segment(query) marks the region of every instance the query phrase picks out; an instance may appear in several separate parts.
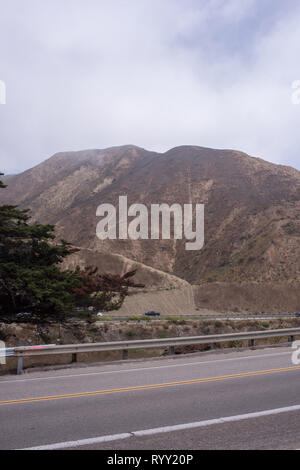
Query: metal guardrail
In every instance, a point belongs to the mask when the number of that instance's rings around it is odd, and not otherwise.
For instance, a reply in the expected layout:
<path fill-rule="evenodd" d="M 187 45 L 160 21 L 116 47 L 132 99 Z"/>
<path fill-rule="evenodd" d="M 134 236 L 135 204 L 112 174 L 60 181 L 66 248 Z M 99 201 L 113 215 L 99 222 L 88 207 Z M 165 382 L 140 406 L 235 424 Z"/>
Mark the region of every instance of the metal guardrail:
<path fill-rule="evenodd" d="M 14 354 L 15 348 L 0 348 L 0 357 L 10 357 L 14 356 Z"/>
<path fill-rule="evenodd" d="M 23 367 L 23 358 L 33 356 L 44 356 L 62 354 L 72 354 L 72 362 L 77 362 L 77 354 L 81 353 L 118 350 L 123 351 L 123 359 L 128 359 L 128 351 L 133 349 L 160 348 L 169 348 L 169 354 L 174 354 L 176 346 L 181 346 L 199 344 L 210 344 L 225 342 L 248 340 L 248 346 L 253 347 L 256 339 L 264 339 L 276 337 L 289 337 L 289 341 L 294 341 L 294 337 L 300 335 L 300 328 L 290 328 L 288 329 L 281 329 L 265 331 L 254 331 L 248 332 L 198 336 L 140 340 L 77 344 L 67 345 L 53 345 L 39 346 L 19 347 L 14 349 L 14 354 L 18 359 L 18 365 L 17 374 L 22 373 Z"/>
<path fill-rule="evenodd" d="M 54 344 L 49 344 L 45 345 L 29 346 L 24 346 L 5 348 L 0 348 L 0 357 L 13 357 L 15 356 L 17 351 L 20 349 L 23 351 L 24 349 L 29 350 L 43 349 L 47 347 L 52 347 L 57 346 Z"/>
<path fill-rule="evenodd" d="M 14 357 L 18 355 L 18 351 L 20 350 L 23 352 L 24 350 L 29 351 L 43 350 L 46 348 L 50 347 L 54 347 L 57 345 L 53 344 L 49 344 L 45 345 L 27 346 L 12 347 L 8 348 L 0 348 L 0 358 L 7 357 Z M 23 366 L 22 362 L 21 360 L 20 362 L 18 358 L 18 366 L 17 372 L 18 374 L 22 372 Z M 19 369 L 20 366 L 20 371 Z"/>

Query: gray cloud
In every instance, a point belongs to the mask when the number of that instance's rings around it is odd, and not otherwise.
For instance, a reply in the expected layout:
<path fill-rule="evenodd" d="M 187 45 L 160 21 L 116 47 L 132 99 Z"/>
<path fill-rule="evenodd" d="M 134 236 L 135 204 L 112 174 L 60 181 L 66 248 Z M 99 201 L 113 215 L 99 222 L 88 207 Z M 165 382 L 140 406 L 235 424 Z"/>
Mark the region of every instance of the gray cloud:
<path fill-rule="evenodd" d="M 283 2 L 275 0 L 184 0 L 84 0 L 0 0 L 0 79 L 7 83 L 7 105 L 0 105 L 0 167 L 9 172 L 25 169 L 38 163 L 58 151 L 105 147 L 130 143 L 161 151 L 177 145 L 190 144 L 222 148 L 235 148 L 277 163 L 290 164 L 300 169 L 299 138 L 300 107 L 291 103 L 291 83 L 300 78 L 299 56 L 300 40 L 300 6 L 297 0 Z"/>

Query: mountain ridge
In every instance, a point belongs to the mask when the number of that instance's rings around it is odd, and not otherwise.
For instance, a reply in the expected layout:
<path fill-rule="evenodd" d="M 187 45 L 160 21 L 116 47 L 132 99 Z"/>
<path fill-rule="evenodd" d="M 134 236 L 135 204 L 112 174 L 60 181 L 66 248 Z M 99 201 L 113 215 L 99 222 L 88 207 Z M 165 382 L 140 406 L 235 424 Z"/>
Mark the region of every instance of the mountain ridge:
<path fill-rule="evenodd" d="M 176 276 L 191 283 L 256 281 L 269 282 L 300 280 L 300 172 L 292 167 L 277 165 L 235 150 L 210 149 L 205 147 L 183 145 L 175 147 L 162 153 L 151 151 L 130 144 L 125 146 L 57 153 L 42 163 L 8 180 L 9 185 L 1 199 L 1 203 L 11 203 L 30 208 L 33 221 L 56 224 L 58 237 L 66 238 L 76 245 L 99 252 L 116 253 L 132 260 Z M 148 206 L 152 203 L 205 203 L 205 246 L 200 252 L 186 252 L 182 240 L 108 240 L 101 242 L 96 238 L 95 231 L 97 222 L 96 209 L 103 201 L 117 205 L 119 195 L 128 195 L 128 204 L 139 202 Z"/>

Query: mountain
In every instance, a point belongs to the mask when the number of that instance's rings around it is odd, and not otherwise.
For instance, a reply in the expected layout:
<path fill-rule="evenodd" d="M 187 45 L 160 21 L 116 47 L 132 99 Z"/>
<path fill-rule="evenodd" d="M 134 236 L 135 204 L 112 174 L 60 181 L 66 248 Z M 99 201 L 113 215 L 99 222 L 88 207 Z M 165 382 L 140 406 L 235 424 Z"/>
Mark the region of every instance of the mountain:
<path fill-rule="evenodd" d="M 178 147 L 163 153 L 150 152 L 141 148 L 129 145 L 101 150 L 93 150 L 59 153 L 32 169 L 10 178 L 8 188 L 1 192 L 1 202 L 17 204 L 23 207 L 31 207 L 32 220 L 56 224 L 58 236 L 67 239 L 76 245 L 91 250 L 121 255 L 131 260 L 177 276 L 194 284 L 219 281 L 233 282 L 299 280 L 300 266 L 300 172 L 292 168 L 273 164 L 233 150 L 216 150 L 193 146 Z M 103 203 L 111 203 L 117 206 L 119 195 L 128 195 L 128 204 L 140 202 L 150 207 L 150 203 L 205 203 L 205 247 L 199 251 L 185 251 L 185 240 L 107 240 L 103 242 L 96 238 L 95 231 L 97 223 L 96 208 Z"/>

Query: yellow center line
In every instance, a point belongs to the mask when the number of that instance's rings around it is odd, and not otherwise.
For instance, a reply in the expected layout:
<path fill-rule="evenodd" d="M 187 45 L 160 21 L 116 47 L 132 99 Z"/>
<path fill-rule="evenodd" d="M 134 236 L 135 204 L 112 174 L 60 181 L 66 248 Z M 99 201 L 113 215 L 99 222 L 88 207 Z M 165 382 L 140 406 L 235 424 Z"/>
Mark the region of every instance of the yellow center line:
<path fill-rule="evenodd" d="M 51 396 L 30 398 L 23 398 L 21 399 L 4 401 L 0 402 L 0 406 L 15 404 L 29 403 L 63 399 L 85 397 L 125 392 L 146 390 L 155 389 L 200 383 L 205 383 L 224 380 L 232 379 L 255 376 L 271 374 L 291 371 L 300 370 L 300 366 L 293 366 L 295 367 L 290 367 L 275 369 L 257 371 L 235 374 L 205 378 L 195 379 L 173 382 L 157 384 L 139 386 L 127 387 L 115 389 L 100 390 L 96 391 Z"/>

